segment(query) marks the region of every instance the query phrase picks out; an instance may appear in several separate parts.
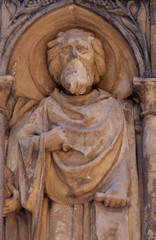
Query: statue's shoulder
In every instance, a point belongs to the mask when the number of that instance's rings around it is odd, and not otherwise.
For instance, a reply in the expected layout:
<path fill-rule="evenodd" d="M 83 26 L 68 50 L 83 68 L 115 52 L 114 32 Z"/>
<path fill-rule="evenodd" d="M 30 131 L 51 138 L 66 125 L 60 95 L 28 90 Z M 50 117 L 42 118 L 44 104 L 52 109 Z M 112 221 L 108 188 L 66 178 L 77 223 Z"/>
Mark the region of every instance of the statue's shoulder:
<path fill-rule="evenodd" d="M 103 103 L 113 110 L 114 109 L 115 111 L 116 109 L 118 113 L 121 114 L 122 111 L 123 113 L 123 107 L 121 103 L 120 99 L 117 98 L 112 94 L 106 91 L 99 89 L 98 89 L 100 93 L 101 102 L 102 100 L 103 102 Z"/>
<path fill-rule="evenodd" d="M 102 89 L 99 89 L 98 87 L 99 95 L 100 99 L 102 100 L 106 100 L 110 102 L 116 103 L 117 99 L 110 93 Z"/>
<path fill-rule="evenodd" d="M 55 99 L 52 95 L 51 93 L 51 95 L 46 97 L 41 100 L 38 106 L 39 107 L 43 107 L 50 104 L 50 105 L 55 103 L 56 105 L 56 100 Z"/>

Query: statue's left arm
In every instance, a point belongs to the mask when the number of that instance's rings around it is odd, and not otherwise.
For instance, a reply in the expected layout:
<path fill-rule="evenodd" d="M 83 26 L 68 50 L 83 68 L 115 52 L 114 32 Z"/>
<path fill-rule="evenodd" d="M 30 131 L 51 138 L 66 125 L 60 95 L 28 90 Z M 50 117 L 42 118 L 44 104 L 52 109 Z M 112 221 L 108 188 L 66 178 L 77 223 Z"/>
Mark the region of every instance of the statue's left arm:
<path fill-rule="evenodd" d="M 107 176 L 105 180 L 107 183 L 104 188 L 101 192 L 96 193 L 95 198 L 95 200 L 99 202 L 103 202 L 106 207 L 119 208 L 128 206 L 130 202 L 129 198 L 130 176 L 130 154 L 128 138 L 127 126 L 124 114 L 122 108 L 122 107 L 115 99 L 114 102 L 114 106 L 111 106 L 116 108 L 115 113 L 114 119 L 118 119 L 118 115 L 122 121 L 122 126 L 123 132 L 120 137 L 121 145 L 119 149 L 119 152 L 117 157 L 116 162 L 111 170 Z"/>

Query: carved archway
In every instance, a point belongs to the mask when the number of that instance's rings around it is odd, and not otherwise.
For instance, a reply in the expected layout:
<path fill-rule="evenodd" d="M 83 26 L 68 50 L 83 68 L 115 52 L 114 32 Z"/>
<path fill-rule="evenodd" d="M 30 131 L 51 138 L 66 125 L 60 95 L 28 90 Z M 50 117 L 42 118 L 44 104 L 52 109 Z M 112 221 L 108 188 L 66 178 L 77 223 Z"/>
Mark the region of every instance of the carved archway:
<path fill-rule="evenodd" d="M 149 29 L 148 24 L 146 28 L 144 21 L 141 19 L 147 19 L 146 21 L 148 22 L 147 13 L 148 6 L 145 6 L 143 2 L 131 1 L 126 1 L 125 3 L 116 0 L 111 2 L 107 1 L 77 0 L 46 0 L 48 1 L 41 0 L 25 1 L 13 0 L 11 1 L 3 1 L 1 11 L 2 16 L 4 20 L 1 29 L 1 36 L 2 40 L 1 43 L 0 48 L 2 55 L 1 69 L 0 70 L 1 74 L 6 74 L 7 62 L 14 45 L 19 38 L 22 33 L 38 19 L 47 14 L 60 8 L 60 7 L 67 6 L 71 4 L 75 4 L 94 12 L 104 18 L 118 29 L 128 42 L 134 54 L 138 67 L 140 77 L 146 75 L 150 72 L 151 67 L 150 64 L 150 54 L 148 50 L 150 48 L 149 41 L 150 41 L 147 37 Z"/>
<path fill-rule="evenodd" d="M 99 87 L 114 94 L 120 98 L 125 98 L 131 94 L 132 90 L 132 81 L 133 77 L 138 75 L 135 58 L 127 42 L 119 32 L 110 24 L 107 21 L 93 13 L 81 7 L 72 4 L 62 7 L 55 11 L 51 11 L 38 20 L 35 21 L 18 39 L 11 50 L 7 69 L 7 73 L 14 76 L 17 93 L 17 95 L 36 99 L 40 99 L 51 92 L 54 86 L 47 69 L 46 58 L 47 43 L 56 36 L 57 32 L 72 28 L 84 28 L 92 32 L 102 41 L 106 56 L 107 71 L 105 76 Z M 21 74 L 23 77 L 21 80 Z"/>
<path fill-rule="evenodd" d="M 1 62 L 0 71 L 2 75 L 13 73 L 16 68 L 14 60 L 15 55 L 16 47 L 22 39 L 21 37 L 27 30 L 35 25 L 40 18 L 45 18 L 51 13 L 62 8 L 66 7 L 70 9 L 70 11 L 78 6 L 93 12 L 101 17 L 115 27 L 118 33 L 120 32 L 123 37 L 125 43 L 129 47 L 127 48 L 135 63 L 138 68 L 138 76 L 149 76 L 151 68 L 150 63 L 150 41 L 146 36 L 150 36 L 148 26 L 145 30 L 145 21 L 142 20 L 146 17 L 147 8 L 145 11 L 145 6 L 144 1 L 126 1 L 124 2 L 115 0 L 111 2 L 110 1 L 82 0 L 84 1 L 76 0 L 46 0 L 35 0 L 31 1 L 27 0 L 22 1 L 16 0 L 12 0 L 10 1 L 3 1 L 1 11 L 5 16 L 4 20 L 2 27 L 0 48 L 1 50 Z M 45 93 L 46 96 L 45 92 L 36 81 L 34 84 L 34 88 L 37 93 L 37 98 L 41 99 Z M 136 68 L 133 72 L 132 76 L 137 75 Z M 18 95 L 23 95 L 20 91 Z M 9 58 L 11 60 L 9 66 Z M 80 24 L 76 26 L 81 27 Z M 18 66 L 18 60 L 17 63 Z"/>

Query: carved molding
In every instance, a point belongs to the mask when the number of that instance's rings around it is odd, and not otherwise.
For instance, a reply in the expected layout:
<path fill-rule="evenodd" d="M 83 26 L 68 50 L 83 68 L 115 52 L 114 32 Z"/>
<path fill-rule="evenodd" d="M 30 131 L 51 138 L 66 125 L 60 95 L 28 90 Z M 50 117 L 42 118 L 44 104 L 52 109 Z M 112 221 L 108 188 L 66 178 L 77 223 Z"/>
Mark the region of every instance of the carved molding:
<path fill-rule="evenodd" d="M 54 8 L 57 8 L 65 4 L 67 4 L 73 2 L 72 0 L 32 0 L 34 1 L 26 0 L 2 0 L 0 11 L 0 16 L 2 16 L 3 21 L 0 22 L 0 59 L 4 59 L 7 54 L 6 53 L 8 49 L 9 44 L 14 44 L 14 39 L 19 37 L 27 27 L 33 23 L 37 18 L 37 15 L 39 15 L 38 18 L 42 17 L 44 14 Z M 6 63 L 1 63 L 2 67 L 6 69 Z M 6 72 L 1 70 L 0 69 L 1 74 L 6 74 Z M 48 8 L 45 10 L 46 6 Z"/>
<path fill-rule="evenodd" d="M 2 13 L 3 23 L 1 27 L 1 35 L 0 52 L 4 55 L 8 46 L 14 37 L 17 36 L 17 32 L 24 28 L 24 24 L 29 25 L 35 20 L 37 15 L 40 14 L 40 17 L 49 12 L 52 7 L 57 8 L 64 5 L 68 4 L 73 3 L 86 8 L 100 15 L 106 19 L 116 27 L 118 28 L 121 33 L 125 36 L 134 52 L 137 60 L 140 72 L 140 76 L 149 77 L 149 74 L 151 74 L 151 66 L 149 49 L 150 49 L 149 27 L 147 23 L 149 15 L 149 0 L 146 4 L 142 1 L 131 1 L 114 0 L 110 1 L 106 0 L 66 0 L 68 1 L 60 0 L 3 0 L 1 9 Z"/>
<path fill-rule="evenodd" d="M 141 76 L 150 76 L 151 72 L 151 67 L 150 56 L 149 52 L 150 46 L 149 20 L 149 8 L 150 0 L 146 3 L 143 2 L 145 1 L 136 1 L 128 0 L 130 1 L 114 0 L 110 1 L 106 0 L 76 0 L 76 4 L 77 3 L 91 9 L 96 12 L 100 14 L 106 18 L 121 31 L 124 36 L 126 37 L 134 51 L 135 51 L 133 44 L 135 43 L 140 52 L 142 58 L 145 66 L 144 73 L 141 73 Z M 129 41 L 131 37 L 133 43 Z"/>
<path fill-rule="evenodd" d="M 142 111 L 141 115 L 143 116 L 150 115 L 156 115 L 156 79 L 154 78 L 143 79 L 139 78 L 134 78 L 133 82 L 134 90 L 134 94 L 137 94 L 138 99 L 140 103 L 140 106 Z"/>
<path fill-rule="evenodd" d="M 12 0 L 10 1 L 4 0 L 4 4 L 8 11 L 9 16 L 10 26 L 14 25 L 18 21 L 25 20 L 30 17 L 31 14 L 36 12 L 37 10 L 41 10 L 42 7 L 47 6 L 51 4 L 52 4 L 62 1 L 60 0 L 26 0 L 22 1 L 18 0 Z"/>

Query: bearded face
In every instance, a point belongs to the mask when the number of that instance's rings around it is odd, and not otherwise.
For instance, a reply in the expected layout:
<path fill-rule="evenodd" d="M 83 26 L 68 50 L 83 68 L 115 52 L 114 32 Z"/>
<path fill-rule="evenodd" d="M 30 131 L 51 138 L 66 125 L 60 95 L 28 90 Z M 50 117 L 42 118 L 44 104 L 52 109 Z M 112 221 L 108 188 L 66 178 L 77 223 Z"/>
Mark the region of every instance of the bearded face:
<path fill-rule="evenodd" d="M 100 81 L 100 76 L 104 74 L 105 70 L 104 55 L 101 43 L 99 40 L 94 38 L 90 33 L 77 29 L 73 29 L 67 31 L 63 33 L 63 37 L 59 35 L 58 39 L 53 41 L 49 43 L 49 47 L 52 48 L 48 51 L 49 69 L 50 73 L 52 74 L 56 82 L 62 85 L 64 89 L 68 92 L 75 95 L 81 95 L 87 93 L 91 89 L 92 85 Z M 57 43 L 60 41 L 59 46 Z"/>
<path fill-rule="evenodd" d="M 63 87 L 68 91 L 73 94 L 78 95 L 83 94 L 92 86 L 94 78 L 94 53 L 90 45 L 80 39 L 72 39 L 74 38 L 70 39 L 62 46 L 60 54 L 60 62 L 62 70 L 61 72 L 60 81 Z"/>

